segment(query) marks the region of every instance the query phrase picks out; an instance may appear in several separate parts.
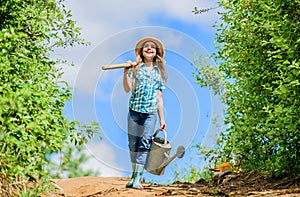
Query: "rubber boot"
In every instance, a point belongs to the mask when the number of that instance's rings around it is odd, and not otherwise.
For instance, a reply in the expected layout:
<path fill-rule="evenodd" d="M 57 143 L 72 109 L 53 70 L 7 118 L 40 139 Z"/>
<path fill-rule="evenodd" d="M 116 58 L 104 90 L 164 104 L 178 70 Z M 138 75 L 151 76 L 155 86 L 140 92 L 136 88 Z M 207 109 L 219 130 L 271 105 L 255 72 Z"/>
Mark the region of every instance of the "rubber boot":
<path fill-rule="evenodd" d="M 132 188 L 137 189 L 143 189 L 143 185 L 142 187 L 141 180 L 143 175 L 144 169 L 144 165 L 140 164 L 136 164 L 134 175 L 133 185 Z"/>
<path fill-rule="evenodd" d="M 132 175 L 129 181 L 126 185 L 126 188 L 132 188 L 135 174 L 135 171 L 136 163 L 132 163 Z"/>

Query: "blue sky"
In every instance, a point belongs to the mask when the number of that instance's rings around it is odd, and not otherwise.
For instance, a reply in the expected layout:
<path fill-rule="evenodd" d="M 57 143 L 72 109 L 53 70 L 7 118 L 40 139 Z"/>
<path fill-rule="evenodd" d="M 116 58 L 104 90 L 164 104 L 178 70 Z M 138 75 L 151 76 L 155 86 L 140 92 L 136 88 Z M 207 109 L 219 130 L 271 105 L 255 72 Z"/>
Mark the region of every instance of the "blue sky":
<path fill-rule="evenodd" d="M 184 168 L 190 165 L 192 161 L 201 168 L 201 157 L 190 147 L 197 142 L 210 147 L 214 142 L 213 137 L 218 131 L 212 123 L 213 114 L 221 114 L 222 106 L 219 100 L 207 89 L 195 84 L 195 80 L 192 74 L 196 69 L 190 64 L 194 57 L 193 53 L 208 55 L 216 50 L 213 44 L 216 30 L 212 26 L 218 19 L 218 9 L 199 15 L 195 15 L 191 12 L 195 6 L 204 8 L 215 7 L 218 1 L 212 0 L 184 0 L 158 0 L 146 1 L 138 0 L 124 1 L 118 0 L 114 1 L 102 0 L 104 1 L 90 0 L 78 1 L 66 0 L 66 6 L 73 12 L 73 19 L 77 21 L 77 26 L 82 27 L 82 37 L 92 44 L 88 46 L 81 46 L 55 51 L 55 56 L 73 62 L 75 66 L 60 65 L 65 73 L 63 77 L 74 89 L 72 100 L 67 103 L 65 114 L 69 119 L 75 119 L 80 122 L 87 123 L 96 121 L 100 123 L 103 138 L 102 142 L 96 138 L 90 141 L 86 147 L 86 152 L 93 157 L 83 167 L 100 171 L 102 176 L 128 176 L 130 172 L 129 152 L 127 146 L 126 121 L 128 109 L 128 100 L 130 95 L 124 92 L 122 86 L 122 69 L 103 71 L 100 66 L 109 64 L 126 62 L 128 60 L 135 60 L 133 49 L 137 40 L 145 36 L 153 36 L 159 38 L 164 43 L 166 52 L 165 58 L 168 75 L 167 89 L 163 92 L 167 125 L 168 139 L 172 145 L 171 154 L 175 153 L 177 147 L 183 145 L 186 149 L 185 158 L 175 160 L 178 167 Z M 174 162 L 167 167 L 164 176 L 155 176 L 148 173 L 145 174 L 146 179 L 158 182 L 165 182 L 172 179 L 172 171 L 176 163 Z"/>

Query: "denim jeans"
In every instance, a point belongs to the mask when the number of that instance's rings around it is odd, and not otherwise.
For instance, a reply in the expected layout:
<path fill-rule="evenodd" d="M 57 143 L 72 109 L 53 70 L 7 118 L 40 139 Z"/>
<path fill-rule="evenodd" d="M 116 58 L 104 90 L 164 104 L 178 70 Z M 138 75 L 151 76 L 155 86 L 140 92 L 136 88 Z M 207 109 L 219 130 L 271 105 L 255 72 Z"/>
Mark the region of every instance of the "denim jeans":
<path fill-rule="evenodd" d="M 157 114 L 155 113 L 141 113 L 130 110 L 129 109 L 128 118 L 128 138 L 130 154 L 130 158 L 132 163 L 136 163 L 140 164 L 145 165 L 148 153 L 149 153 L 151 146 L 152 141 L 152 137 L 155 131 L 155 127 L 157 119 Z"/>

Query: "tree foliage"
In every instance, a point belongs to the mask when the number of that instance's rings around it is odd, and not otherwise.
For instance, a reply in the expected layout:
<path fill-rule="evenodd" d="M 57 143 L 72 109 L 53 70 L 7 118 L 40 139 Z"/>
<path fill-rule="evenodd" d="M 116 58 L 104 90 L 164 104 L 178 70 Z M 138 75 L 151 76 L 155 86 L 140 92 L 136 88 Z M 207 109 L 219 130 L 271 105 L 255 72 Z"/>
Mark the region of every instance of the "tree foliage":
<path fill-rule="evenodd" d="M 62 75 L 61 71 L 57 70 L 55 66 L 59 60 L 51 60 L 50 55 L 55 47 L 64 47 L 76 44 L 83 44 L 83 42 L 79 37 L 80 33 L 79 29 L 75 27 L 75 23 L 71 18 L 71 13 L 67 10 L 63 4 L 63 0 L 1 0 L 0 7 L 0 126 L 0 145 L 1 149 L 0 154 L 0 166 L 1 176 L 10 177 L 12 182 L 16 177 L 26 179 L 29 175 L 37 178 L 46 174 L 43 168 L 48 162 L 44 155 L 59 151 L 70 135 L 73 136 L 71 141 L 82 142 L 82 139 L 75 136 L 81 136 L 81 132 L 77 132 L 78 124 L 67 120 L 62 113 L 66 100 L 71 99 L 71 94 L 70 89 L 66 83 L 60 79 Z M 92 130 L 97 129 L 97 127 L 91 126 Z"/>
<path fill-rule="evenodd" d="M 223 100 L 226 105 L 225 118 L 226 130 L 221 133 L 216 149 L 222 160 L 240 160 L 242 169 L 266 173 L 271 176 L 295 175 L 300 173 L 300 81 L 300 62 L 299 58 L 300 46 L 300 0 L 295 0 L 224 0 L 219 3 L 225 9 L 220 14 L 222 22 L 217 25 L 218 29 L 216 39 L 218 51 L 216 55 L 218 62 L 218 68 L 223 80 L 224 85 Z"/>

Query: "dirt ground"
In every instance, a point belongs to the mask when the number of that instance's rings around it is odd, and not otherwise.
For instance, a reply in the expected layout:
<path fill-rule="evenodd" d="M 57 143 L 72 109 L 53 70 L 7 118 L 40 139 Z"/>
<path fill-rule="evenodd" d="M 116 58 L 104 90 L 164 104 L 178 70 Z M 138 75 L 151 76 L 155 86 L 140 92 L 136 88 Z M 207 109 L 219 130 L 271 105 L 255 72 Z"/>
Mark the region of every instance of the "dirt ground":
<path fill-rule="evenodd" d="M 205 197 L 210 196 L 244 196 L 259 197 L 263 196 L 272 197 L 276 196 L 285 197 L 300 197 L 300 176 L 292 179 L 283 179 L 270 181 L 260 176 L 254 175 L 250 173 L 238 174 L 229 172 L 215 176 L 209 183 L 201 179 L 194 183 L 187 183 L 177 182 L 167 185 L 160 185 L 147 183 L 143 183 L 144 189 L 142 190 L 124 188 L 129 178 L 119 177 L 82 177 L 67 179 L 58 179 L 53 181 L 58 190 L 51 193 L 43 195 L 43 197 L 99 197 L 103 196 L 108 197 L 131 197 L 135 196 L 142 197 L 165 196 L 183 197 L 192 196 L 201 196 Z"/>

